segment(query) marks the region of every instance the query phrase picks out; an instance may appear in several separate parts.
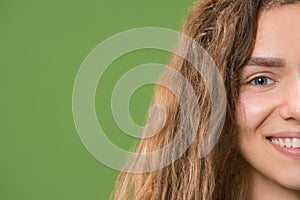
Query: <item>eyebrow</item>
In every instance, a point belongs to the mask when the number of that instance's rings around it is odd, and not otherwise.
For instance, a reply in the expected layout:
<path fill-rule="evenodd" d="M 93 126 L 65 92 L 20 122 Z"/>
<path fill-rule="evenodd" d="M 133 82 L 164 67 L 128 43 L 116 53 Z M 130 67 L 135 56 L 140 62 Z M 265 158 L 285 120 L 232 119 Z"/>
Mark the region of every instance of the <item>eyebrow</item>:
<path fill-rule="evenodd" d="M 283 59 L 270 57 L 251 57 L 248 62 L 247 65 L 251 66 L 255 66 L 272 67 L 281 67 L 285 66 L 285 61 Z"/>

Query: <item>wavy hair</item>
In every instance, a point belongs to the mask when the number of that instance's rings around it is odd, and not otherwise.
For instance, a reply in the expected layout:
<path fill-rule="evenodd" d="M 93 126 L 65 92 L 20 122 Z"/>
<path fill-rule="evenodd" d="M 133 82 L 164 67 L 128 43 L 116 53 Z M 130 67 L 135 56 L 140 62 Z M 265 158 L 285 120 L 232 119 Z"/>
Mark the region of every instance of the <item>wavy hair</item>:
<path fill-rule="evenodd" d="M 171 55 L 169 66 L 181 73 L 186 80 L 193 86 L 201 113 L 199 117 L 199 124 L 196 125 L 197 133 L 191 144 L 179 159 L 159 170 L 142 173 L 121 172 L 118 178 L 113 198 L 117 200 L 134 199 L 132 200 L 149 199 L 188 200 L 195 199 L 203 200 L 242 199 L 249 199 L 251 182 L 246 162 L 239 151 L 237 126 L 235 120 L 235 107 L 239 92 L 239 74 L 242 67 L 248 62 L 254 47 L 259 16 L 262 10 L 271 9 L 275 6 L 300 2 L 296 0 L 201 0 L 194 3 L 183 27 L 183 33 L 199 43 L 208 53 L 215 63 L 222 77 L 226 92 L 227 98 L 225 123 L 220 136 L 216 144 L 209 154 L 202 158 L 198 157 L 211 120 L 211 107 L 210 94 L 203 78 L 188 61 L 178 55 Z M 166 117 L 164 126 L 159 133 L 151 137 L 142 139 L 136 150 L 139 153 L 152 152 L 160 149 L 171 141 L 175 137 L 180 125 L 186 135 L 191 134 L 191 124 L 188 118 L 180 112 L 181 106 L 175 95 L 164 86 L 157 86 L 153 102 L 163 107 L 166 113 Z M 180 101 L 188 102 L 189 98 L 184 91 L 184 84 L 171 73 L 166 72 L 162 78 L 181 91 Z M 194 59 L 200 59 L 190 44 L 183 45 L 179 42 L 178 47 Z M 162 154 L 160 158 L 152 158 L 160 160 L 173 155 L 182 146 L 178 145 L 169 151 Z M 153 126 L 153 119 L 148 118 L 148 126 L 144 134 L 148 134 L 157 130 Z M 150 163 L 142 163 L 133 158 L 129 166 L 133 167 L 137 165 L 146 167 Z M 188 137 L 183 137 L 181 142 L 187 143 Z M 210 68 L 209 64 L 201 67 Z M 161 119 L 156 118 L 156 122 Z"/>

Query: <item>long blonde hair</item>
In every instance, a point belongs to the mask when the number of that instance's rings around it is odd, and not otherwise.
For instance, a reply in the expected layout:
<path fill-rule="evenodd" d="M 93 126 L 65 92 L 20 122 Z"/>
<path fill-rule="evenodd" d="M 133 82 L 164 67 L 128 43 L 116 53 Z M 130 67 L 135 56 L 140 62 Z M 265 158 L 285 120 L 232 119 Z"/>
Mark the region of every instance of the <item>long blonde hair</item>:
<path fill-rule="evenodd" d="M 135 173 L 121 172 L 117 181 L 114 199 L 119 200 L 132 199 L 136 200 L 145 199 L 166 199 L 170 200 L 185 199 L 199 199 L 203 200 L 222 199 L 250 199 L 249 187 L 251 183 L 246 162 L 241 155 L 238 147 L 237 140 L 238 135 L 234 116 L 235 106 L 239 91 L 238 79 L 240 70 L 247 62 L 252 52 L 255 41 L 259 14 L 264 9 L 270 9 L 274 6 L 298 2 L 297 0 L 202 0 L 195 3 L 184 25 L 182 32 L 199 43 L 209 54 L 214 61 L 223 79 L 227 96 L 227 108 L 225 124 L 217 143 L 209 154 L 202 158 L 198 156 L 210 122 L 211 108 L 210 95 L 203 77 L 184 58 L 174 55 L 170 59 L 169 65 L 182 74 L 187 81 L 193 86 L 201 113 L 196 136 L 191 144 L 181 157 L 169 165 L 159 170 L 137 174 Z M 179 126 L 183 126 L 182 121 L 187 120 L 185 116 L 180 113 L 180 105 L 173 93 L 163 86 L 157 86 L 153 103 L 163 106 L 167 114 L 164 126 L 159 133 L 149 138 L 142 139 L 136 151 L 138 153 L 155 151 L 167 144 L 174 138 Z M 184 88 L 183 84 L 170 73 L 166 73 L 162 78 L 178 88 Z M 188 46 L 184 50 L 188 54 L 195 54 L 192 48 Z M 186 126 L 184 134 L 191 134 L 190 127 Z M 169 153 L 161 156 L 170 156 L 177 150 L 173 148 Z M 154 131 L 153 125 L 144 132 Z M 134 167 L 137 161 L 133 160 L 129 165 Z M 182 92 L 182 98 L 189 98 Z M 147 122 L 151 124 L 151 118 Z"/>

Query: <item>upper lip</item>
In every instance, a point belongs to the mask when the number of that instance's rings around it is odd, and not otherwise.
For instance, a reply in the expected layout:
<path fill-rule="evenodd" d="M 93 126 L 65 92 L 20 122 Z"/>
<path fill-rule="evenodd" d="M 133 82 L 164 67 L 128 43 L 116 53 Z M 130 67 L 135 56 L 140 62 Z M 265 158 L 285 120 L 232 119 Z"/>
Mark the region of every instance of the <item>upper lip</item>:
<path fill-rule="evenodd" d="M 277 138 L 275 137 L 280 138 L 300 138 L 300 132 L 285 131 L 287 132 L 282 132 L 271 134 L 266 136 L 266 138 L 270 138 L 272 137 Z"/>

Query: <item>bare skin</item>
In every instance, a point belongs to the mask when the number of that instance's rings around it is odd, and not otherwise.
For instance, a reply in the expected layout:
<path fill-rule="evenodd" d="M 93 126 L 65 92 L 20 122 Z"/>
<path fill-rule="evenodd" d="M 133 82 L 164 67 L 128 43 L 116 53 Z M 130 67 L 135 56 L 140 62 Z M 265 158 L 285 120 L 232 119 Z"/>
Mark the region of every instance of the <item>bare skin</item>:
<path fill-rule="evenodd" d="M 282 153 L 287 150 L 280 151 L 286 147 L 281 147 L 277 144 L 280 139 L 284 141 L 287 139 L 292 142 L 294 138 L 300 138 L 300 3 L 296 4 L 281 6 L 269 10 L 263 11 L 260 17 L 259 22 L 257 38 L 252 58 L 246 67 L 244 67 L 241 74 L 241 88 L 237 110 L 237 119 L 240 127 L 239 131 L 240 141 L 240 145 L 243 155 L 250 165 L 252 177 L 252 199 L 259 200 L 264 200 L 268 199 L 277 200 L 300 200 L 300 147 L 298 149 L 292 146 L 291 153 Z M 274 139 L 273 143 L 270 139 Z"/>

